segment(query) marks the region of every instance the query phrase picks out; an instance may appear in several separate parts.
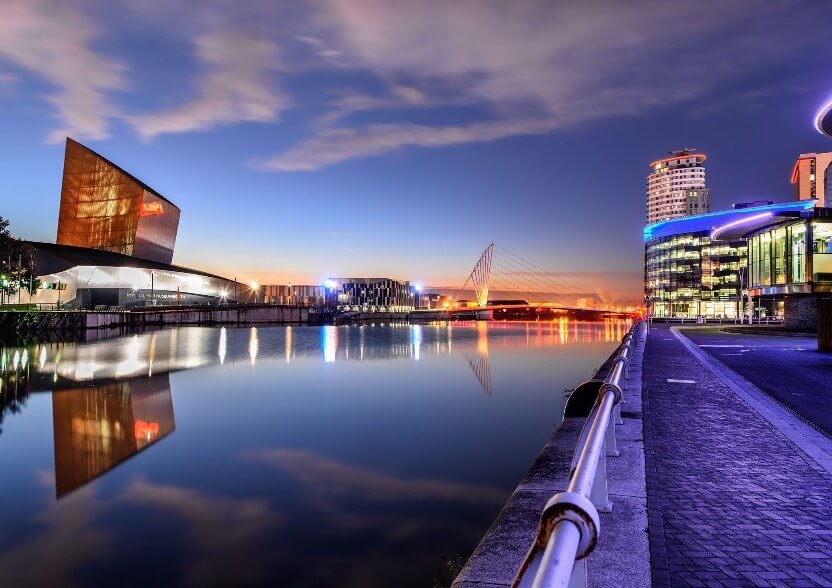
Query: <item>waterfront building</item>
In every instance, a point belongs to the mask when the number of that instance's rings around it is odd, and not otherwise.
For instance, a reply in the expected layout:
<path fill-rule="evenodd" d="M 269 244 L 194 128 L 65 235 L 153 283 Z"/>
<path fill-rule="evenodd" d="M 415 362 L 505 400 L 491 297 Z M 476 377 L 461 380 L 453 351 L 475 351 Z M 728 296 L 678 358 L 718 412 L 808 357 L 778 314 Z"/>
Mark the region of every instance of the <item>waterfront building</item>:
<path fill-rule="evenodd" d="M 326 281 L 325 286 L 333 294 L 338 310 L 369 312 L 401 312 L 413 310 L 419 307 L 419 291 L 408 282 L 389 278 L 331 278 Z"/>
<path fill-rule="evenodd" d="M 417 292 L 418 304 L 418 309 L 425 310 L 446 309 L 450 307 L 450 297 L 440 293 L 430 292 Z"/>
<path fill-rule="evenodd" d="M 99 154 L 67 138 L 56 243 L 26 242 L 26 247 L 41 284 L 31 296 L 21 287 L 19 298 L 21 303 L 80 308 L 180 305 L 262 301 L 257 290 L 213 274 L 171 265 L 181 210 L 153 189 Z"/>
<path fill-rule="evenodd" d="M 585 308 L 589 309 L 595 307 L 595 301 L 594 297 L 580 297 L 575 301 L 575 306 L 579 308 Z"/>
<path fill-rule="evenodd" d="M 786 327 L 814 331 L 817 327 L 817 300 L 822 297 L 828 298 L 832 292 L 832 208 L 818 208 L 803 209 L 798 216 L 765 219 L 765 223 L 747 233 L 750 271 L 749 294 L 752 298 L 755 314 L 764 316 L 775 315 L 784 316 Z"/>
<path fill-rule="evenodd" d="M 791 177 L 791 182 L 794 188 L 794 199 L 799 200 L 807 200 L 816 199 L 818 206 L 825 207 L 827 200 L 832 205 L 832 152 L 800 154 L 794 165 Z"/>
<path fill-rule="evenodd" d="M 97 153 L 67 137 L 64 163 L 57 237 L 58 244 L 99 249 L 168 264 L 172 261 L 181 210 L 166 198 L 121 168 Z"/>
<path fill-rule="evenodd" d="M 296 285 L 288 284 L 286 285 L 266 285 L 262 287 L 263 301 L 272 304 L 312 307 L 320 307 L 325 305 L 325 300 L 326 296 L 325 287 L 321 285 Z"/>
<path fill-rule="evenodd" d="M 646 223 L 651 224 L 680 217 L 708 213 L 710 209 L 710 192 L 706 187 L 704 162 L 706 158 L 705 154 L 695 153 L 692 148 L 671 152 L 671 157 L 653 161 L 650 165 L 651 171 L 646 180 Z"/>
<path fill-rule="evenodd" d="M 801 212 L 813 206 L 813 202 L 793 202 L 791 203 L 742 208 L 664 221 L 647 225 L 644 230 L 645 256 L 645 295 L 652 301 L 651 314 L 655 317 L 694 318 L 700 316 L 711 318 L 737 318 L 743 312 L 742 293 L 748 286 L 747 268 L 748 262 L 745 234 L 756 227 L 799 216 Z"/>
<path fill-rule="evenodd" d="M 21 302 L 76 308 L 119 307 L 209 304 L 238 300 L 244 302 L 253 301 L 251 288 L 212 274 L 103 250 L 47 243 L 25 242 L 39 275 L 40 287 L 31 298 L 23 291 Z"/>

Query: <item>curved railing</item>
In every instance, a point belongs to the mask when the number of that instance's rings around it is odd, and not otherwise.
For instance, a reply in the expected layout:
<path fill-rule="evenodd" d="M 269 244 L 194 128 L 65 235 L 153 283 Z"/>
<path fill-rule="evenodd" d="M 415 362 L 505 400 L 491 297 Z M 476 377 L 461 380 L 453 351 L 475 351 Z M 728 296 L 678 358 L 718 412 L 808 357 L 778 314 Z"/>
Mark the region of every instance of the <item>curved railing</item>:
<path fill-rule="evenodd" d="M 567 489 L 553 496 L 547 503 L 542 513 L 537 536 L 513 583 L 514 588 L 545 588 L 586 586 L 585 558 L 591 553 L 597 544 L 600 528 L 598 511 L 612 510 L 607 493 L 606 470 L 606 456 L 619 456 L 615 436 L 615 425 L 621 423 L 620 406 L 622 391 L 636 343 L 636 335 L 642 324 L 641 320 L 631 327 L 618 350 L 608 375 L 600 386 L 597 398 L 588 416 L 576 449 Z"/>

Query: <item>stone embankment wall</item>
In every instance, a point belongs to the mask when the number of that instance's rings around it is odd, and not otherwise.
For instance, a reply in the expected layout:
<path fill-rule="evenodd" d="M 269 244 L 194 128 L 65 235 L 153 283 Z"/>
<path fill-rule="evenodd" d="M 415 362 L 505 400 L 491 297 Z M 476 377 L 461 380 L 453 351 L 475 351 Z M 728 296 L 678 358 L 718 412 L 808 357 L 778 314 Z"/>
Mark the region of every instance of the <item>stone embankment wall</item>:
<path fill-rule="evenodd" d="M 151 310 L 139 312 L 85 311 L 58 311 L 8 312 L 0 313 L 0 330 L 5 332 L 76 331 L 91 329 L 125 328 L 151 326 L 240 324 L 307 323 L 309 318 L 309 310 L 305 308 L 282 306 L 258 306 L 258 307 L 182 309 Z"/>

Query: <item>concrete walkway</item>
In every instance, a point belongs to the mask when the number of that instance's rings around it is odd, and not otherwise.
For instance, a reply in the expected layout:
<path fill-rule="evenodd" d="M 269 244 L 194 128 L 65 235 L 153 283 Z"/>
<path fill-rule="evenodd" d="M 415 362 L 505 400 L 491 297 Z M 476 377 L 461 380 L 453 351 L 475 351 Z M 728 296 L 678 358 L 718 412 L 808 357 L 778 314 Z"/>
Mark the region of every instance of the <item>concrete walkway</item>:
<path fill-rule="evenodd" d="M 796 417 L 765 404 L 766 417 L 759 411 L 762 404 L 752 396 L 738 393 L 735 384 L 707 365 L 707 360 L 666 325 L 652 325 L 644 354 L 643 377 L 643 412 L 651 565 L 654 586 L 832 586 L 832 475 L 783 432 Z"/>

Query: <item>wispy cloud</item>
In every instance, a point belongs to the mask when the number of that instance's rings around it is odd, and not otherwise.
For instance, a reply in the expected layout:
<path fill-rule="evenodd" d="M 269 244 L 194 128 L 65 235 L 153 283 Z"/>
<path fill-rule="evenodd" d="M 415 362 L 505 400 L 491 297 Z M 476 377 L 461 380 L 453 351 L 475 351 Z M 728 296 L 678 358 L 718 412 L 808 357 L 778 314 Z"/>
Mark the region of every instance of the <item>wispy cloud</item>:
<path fill-rule="evenodd" d="M 136 21 L 161 35 L 192 44 L 196 66 L 183 74 L 193 85 L 193 97 L 183 104 L 157 112 L 123 112 L 115 106 L 113 93 L 126 89 L 126 52 L 120 60 L 117 29 L 104 48 L 97 45 L 101 30 L 111 30 L 104 11 L 93 11 L 96 2 L 68 3 L 55 0 L 0 0 L 0 60 L 37 76 L 55 89 L 48 97 L 61 124 L 48 137 L 55 142 L 68 133 L 82 138 L 105 139 L 111 117 L 124 118 L 144 140 L 168 133 L 188 133 L 242 122 L 275 123 L 289 107 L 301 106 L 311 122 L 304 136 L 280 152 L 258 158 L 256 168 L 281 171 L 305 171 L 413 147 L 439 147 L 500 140 L 508 137 L 548 133 L 590 121 L 642 113 L 668 105 L 713 98 L 721 90 L 803 52 L 821 37 L 803 33 L 819 9 L 794 0 L 767 3 L 751 0 L 697 2 L 591 0 L 580 3 L 478 0 L 399 2 L 376 0 L 321 0 L 307 3 L 237 2 L 222 0 L 188 3 L 149 0 L 132 7 Z M 314 71 L 314 92 L 336 97 L 327 103 L 291 97 L 296 78 Z M 469 109 L 464 118 L 449 119 L 440 112 L 449 107 Z M 409 113 L 421 109 L 417 125 Z M 361 83 L 361 90 L 346 89 L 352 82 Z M 137 80 L 134 92 L 148 92 Z M 767 91 L 747 83 L 746 91 Z"/>
<path fill-rule="evenodd" d="M 491 487 L 427 478 L 403 478 L 331 459 L 306 450 L 274 449 L 251 452 L 249 458 L 276 466 L 307 484 L 318 494 L 354 494 L 371 499 L 390 501 L 406 501 L 435 499 L 460 501 L 475 504 L 498 504 L 505 499 L 505 492 Z"/>
<path fill-rule="evenodd" d="M 273 512 L 265 500 L 225 498 L 209 496 L 199 491 L 175 486 L 155 484 L 137 479 L 126 489 L 122 498 L 127 501 L 165 509 L 190 523 L 195 553 L 189 564 L 189 584 L 197 586 L 236 586 L 259 585 L 265 580 L 261 562 L 268 561 L 268 556 L 264 552 L 266 539 L 282 519 Z"/>
<path fill-rule="evenodd" d="M 199 36 L 194 40 L 196 57 L 204 71 L 197 77 L 197 95 L 193 101 L 170 110 L 149 114 L 127 117 L 138 134 L 147 140 L 163 133 L 174 133 L 207 129 L 218 125 L 239 122 L 271 122 L 276 120 L 280 112 L 292 105 L 289 97 L 277 88 L 271 77 L 280 64 L 277 44 L 258 36 L 251 36 L 242 31 L 223 31 Z"/>
<path fill-rule="evenodd" d="M 0 5 L 0 57 L 36 75 L 55 89 L 47 98 L 56 111 L 59 124 L 48 136 L 49 142 L 59 142 L 67 135 L 91 139 L 105 139 L 108 135 L 108 119 L 118 113 L 106 94 L 113 90 L 120 90 L 126 87 L 123 64 L 93 49 L 92 45 L 98 34 L 97 28 L 80 11 L 76 4 L 53 0 L 1 0 Z"/>
<path fill-rule="evenodd" d="M 624 3 L 607 0 L 570 4 L 541 2 L 485 3 L 479 1 L 394 3 L 371 0 L 329 0 L 317 20 L 331 46 L 337 47 L 341 62 L 354 69 L 373 73 L 395 88 L 403 77 L 419 95 L 419 106 L 434 107 L 450 103 L 472 104 L 491 111 L 493 117 L 456 126 L 399 124 L 318 127 L 310 138 L 280 154 L 256 162 L 261 169 L 305 172 L 351 159 L 377 155 L 411 146 L 432 147 L 491 141 L 514 136 L 545 133 L 587 121 L 645 112 L 649 109 L 702 97 L 741 72 L 748 75 L 798 49 L 793 42 L 785 43 L 784 39 L 795 32 L 800 19 L 784 5 L 763 5 L 747 0 L 719 4 L 719 9 L 659 1 Z M 352 111 L 414 105 L 407 96 L 390 94 L 382 99 L 355 97 L 337 102 L 321 120 L 334 125 Z M 444 96 L 438 99 L 429 88 L 441 84 Z"/>
<path fill-rule="evenodd" d="M 0 575 L 4 586 L 13 586 L 22 588 L 48 586 L 69 586 L 74 585 L 71 579 L 77 570 L 109 555 L 109 548 L 113 538 L 110 533 L 102 530 L 96 525 L 95 518 L 101 511 L 99 500 L 92 487 L 85 487 L 60 502 L 52 501 L 38 518 L 44 529 L 31 537 L 19 538 L 12 547 L 0 554 Z M 40 474 L 44 481 L 49 475 Z"/>
<path fill-rule="evenodd" d="M 380 154 L 409 146 L 429 147 L 454 145 L 466 143 L 490 141 L 512 136 L 548 133 L 555 125 L 551 119 L 516 119 L 479 122 L 468 125 L 443 127 L 409 124 L 372 125 L 362 128 L 337 128 L 324 130 L 317 136 L 280 155 L 254 163 L 255 167 L 268 170 L 293 171 L 309 171 L 350 159 Z"/>

